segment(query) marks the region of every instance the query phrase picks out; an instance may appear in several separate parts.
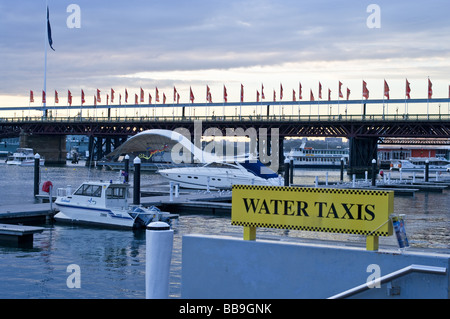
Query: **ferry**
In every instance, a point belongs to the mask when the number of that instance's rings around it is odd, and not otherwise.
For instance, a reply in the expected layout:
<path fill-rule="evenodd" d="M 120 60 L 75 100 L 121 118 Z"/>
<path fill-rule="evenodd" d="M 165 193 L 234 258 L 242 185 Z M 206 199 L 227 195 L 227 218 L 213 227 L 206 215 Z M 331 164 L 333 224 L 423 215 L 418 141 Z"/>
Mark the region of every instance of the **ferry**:
<path fill-rule="evenodd" d="M 54 217 L 56 221 L 86 224 L 93 224 L 105 226 L 124 228 L 145 228 L 149 223 L 157 221 L 163 221 L 171 224 L 171 220 L 179 217 L 176 215 L 161 211 L 155 207 L 146 208 L 140 205 L 129 205 L 128 201 L 129 183 L 111 182 L 101 182 L 85 182 L 71 195 L 70 190 L 63 188 L 58 189 L 58 195 L 55 204 L 59 211 Z"/>
<path fill-rule="evenodd" d="M 425 170 L 426 161 L 430 162 L 429 163 L 429 171 L 450 171 L 450 161 L 443 158 L 435 158 L 418 157 L 414 158 L 410 158 L 403 160 L 395 160 L 391 162 L 390 167 L 391 170 L 397 170 L 402 169 L 402 171 L 415 170 Z"/>
<path fill-rule="evenodd" d="M 209 189 L 220 190 L 231 189 L 234 184 L 269 186 L 280 186 L 284 185 L 284 180 L 269 168 L 264 166 L 261 162 L 257 161 L 254 163 L 248 161 L 246 162 L 216 162 L 208 163 L 202 166 L 196 167 L 182 167 L 158 170 L 159 174 L 170 181 L 177 183 L 183 188 L 198 189 Z"/>
<path fill-rule="evenodd" d="M 27 166 L 34 166 L 35 158 L 35 156 L 32 148 L 18 148 L 13 154 L 11 157 L 10 155 L 6 161 L 6 164 L 10 165 Z M 46 163 L 44 158 L 40 158 L 40 166 L 42 166 Z"/>
<path fill-rule="evenodd" d="M 341 164 L 341 159 L 344 159 L 344 166 L 348 165 L 349 159 L 349 148 L 341 149 L 315 149 L 311 147 L 305 147 L 306 143 L 304 143 L 298 148 L 293 148 L 290 152 L 285 154 L 286 158 L 293 159 L 294 167 L 305 168 L 339 168 Z"/>

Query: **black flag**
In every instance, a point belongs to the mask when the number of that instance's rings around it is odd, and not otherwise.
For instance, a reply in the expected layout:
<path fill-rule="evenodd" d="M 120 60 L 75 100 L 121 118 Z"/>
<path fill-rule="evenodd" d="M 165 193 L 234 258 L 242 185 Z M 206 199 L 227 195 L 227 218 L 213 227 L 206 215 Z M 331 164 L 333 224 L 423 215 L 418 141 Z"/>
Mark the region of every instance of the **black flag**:
<path fill-rule="evenodd" d="M 53 43 L 51 33 L 51 28 L 49 18 L 49 9 L 47 5 L 47 28 L 48 38 L 49 44 L 52 50 L 55 51 L 53 47 L 52 46 Z"/>

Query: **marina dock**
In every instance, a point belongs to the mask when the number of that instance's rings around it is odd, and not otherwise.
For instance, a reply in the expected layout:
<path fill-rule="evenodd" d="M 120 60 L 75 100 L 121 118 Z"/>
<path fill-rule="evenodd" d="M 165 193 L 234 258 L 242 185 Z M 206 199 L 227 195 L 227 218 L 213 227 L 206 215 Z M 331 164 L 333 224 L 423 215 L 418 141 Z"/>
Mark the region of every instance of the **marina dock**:
<path fill-rule="evenodd" d="M 51 209 L 49 203 L 38 203 L 36 204 L 10 205 L 0 206 L 0 220 L 5 221 L 12 222 L 24 220 L 36 220 L 49 218 L 53 216 L 57 211 Z"/>

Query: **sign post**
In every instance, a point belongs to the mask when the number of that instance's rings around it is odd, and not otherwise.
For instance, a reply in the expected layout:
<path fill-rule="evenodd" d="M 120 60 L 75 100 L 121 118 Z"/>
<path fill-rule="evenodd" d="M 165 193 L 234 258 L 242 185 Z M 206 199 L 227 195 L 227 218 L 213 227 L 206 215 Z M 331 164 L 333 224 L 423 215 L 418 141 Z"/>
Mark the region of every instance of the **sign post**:
<path fill-rule="evenodd" d="M 378 236 L 391 236 L 393 232 L 392 225 L 389 221 L 389 217 L 394 211 L 394 193 L 390 191 L 320 188 L 288 187 L 241 185 L 234 185 L 232 195 L 232 225 L 239 225 L 244 227 L 244 240 L 256 240 L 256 228 L 260 227 L 299 230 L 366 235 L 366 250 L 378 250 Z"/>

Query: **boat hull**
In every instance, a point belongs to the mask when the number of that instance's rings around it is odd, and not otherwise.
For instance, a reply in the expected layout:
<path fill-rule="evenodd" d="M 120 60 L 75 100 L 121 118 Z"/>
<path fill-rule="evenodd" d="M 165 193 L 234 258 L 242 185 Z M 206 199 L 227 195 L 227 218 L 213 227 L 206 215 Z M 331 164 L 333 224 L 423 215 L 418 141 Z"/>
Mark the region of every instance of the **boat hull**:
<path fill-rule="evenodd" d="M 55 220 L 60 221 L 73 223 L 90 224 L 113 227 L 126 228 L 133 228 L 135 225 L 135 220 L 125 211 L 117 211 L 106 209 L 83 207 L 67 205 L 61 203 L 55 202 L 56 206 L 60 212 L 54 216 Z"/>

